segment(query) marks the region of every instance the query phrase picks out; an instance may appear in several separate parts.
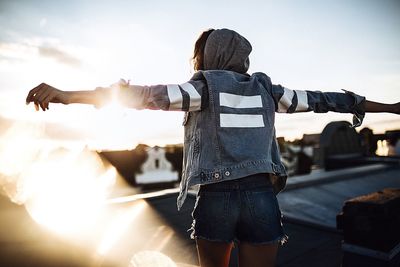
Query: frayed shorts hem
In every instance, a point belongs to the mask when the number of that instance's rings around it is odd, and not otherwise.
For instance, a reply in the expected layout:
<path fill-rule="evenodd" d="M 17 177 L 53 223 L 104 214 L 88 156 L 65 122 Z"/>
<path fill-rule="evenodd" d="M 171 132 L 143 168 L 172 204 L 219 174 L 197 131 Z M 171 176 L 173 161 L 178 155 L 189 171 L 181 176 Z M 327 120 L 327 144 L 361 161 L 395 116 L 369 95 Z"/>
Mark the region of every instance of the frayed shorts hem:
<path fill-rule="evenodd" d="M 270 241 L 264 241 L 258 242 L 243 240 L 240 242 L 246 243 L 257 246 L 258 245 L 265 245 L 278 244 L 282 246 L 283 245 L 288 242 L 289 237 L 286 235 L 284 235 Z"/>

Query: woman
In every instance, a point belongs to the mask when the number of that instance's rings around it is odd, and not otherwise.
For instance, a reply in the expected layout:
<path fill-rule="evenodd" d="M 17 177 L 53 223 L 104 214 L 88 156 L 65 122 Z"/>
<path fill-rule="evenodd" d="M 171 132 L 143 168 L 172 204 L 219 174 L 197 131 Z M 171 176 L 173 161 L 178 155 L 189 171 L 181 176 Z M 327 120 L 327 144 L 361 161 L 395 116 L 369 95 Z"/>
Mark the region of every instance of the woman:
<path fill-rule="evenodd" d="M 186 112 L 184 124 L 185 128 L 183 169 L 183 173 L 178 200 L 178 209 L 183 205 L 189 187 L 196 184 L 201 185 L 193 212 L 192 236 L 196 241 L 201 266 L 228 266 L 230 255 L 234 242 L 238 242 L 240 266 L 274 266 L 279 244 L 285 243 L 287 238 L 282 227 L 280 210 L 275 196 L 284 187 L 286 180 L 286 173 L 281 161 L 275 136 L 274 119 L 275 112 L 289 113 L 310 111 L 319 112 L 331 111 L 353 113 L 355 126 L 360 125 L 365 112 L 390 112 L 399 114 L 400 103 L 390 105 L 368 101 L 364 98 L 348 91 L 344 93 L 329 93 L 295 90 L 272 84 L 270 78 L 263 73 L 247 74 L 252 47 L 246 39 L 234 31 L 226 29 L 211 30 L 202 33 L 195 44 L 193 60 L 196 74 L 185 84 L 145 86 L 130 85 L 123 80 L 111 87 L 87 91 L 65 92 L 43 83 L 30 91 L 26 99 L 27 103 L 33 102 L 37 108 L 48 109 L 50 102 L 67 104 L 82 103 L 100 106 L 107 102 L 113 94 L 117 95 L 121 102 L 129 107 L 140 109 L 180 110 Z"/>

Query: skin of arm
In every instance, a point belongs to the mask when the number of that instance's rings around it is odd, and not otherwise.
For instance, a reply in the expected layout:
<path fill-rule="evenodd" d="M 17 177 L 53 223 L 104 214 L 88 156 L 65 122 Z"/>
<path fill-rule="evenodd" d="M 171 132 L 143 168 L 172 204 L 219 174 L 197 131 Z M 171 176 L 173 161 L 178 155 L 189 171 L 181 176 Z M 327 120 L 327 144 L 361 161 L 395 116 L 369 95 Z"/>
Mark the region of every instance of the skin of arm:
<path fill-rule="evenodd" d="M 400 101 L 399 103 L 391 104 L 387 104 L 366 100 L 365 103 L 365 112 L 373 113 L 384 112 L 399 114 L 400 114 Z"/>
<path fill-rule="evenodd" d="M 81 104 L 90 104 L 95 105 L 98 101 L 97 102 L 98 96 L 98 91 L 94 90 L 90 90 L 88 91 L 67 91 L 63 92 L 66 96 L 67 102 L 66 104 L 80 103 Z"/>
<path fill-rule="evenodd" d="M 35 105 L 36 110 L 39 110 L 39 106 L 44 111 L 49 110 L 49 103 L 59 103 L 67 105 L 75 103 L 84 104 L 88 104 L 96 106 L 99 106 L 105 102 L 109 94 L 109 90 L 98 90 L 101 89 L 108 89 L 99 87 L 95 90 L 75 91 L 63 91 L 44 83 L 42 83 L 36 87 L 31 90 L 28 94 L 26 100 L 26 104 L 33 102 Z"/>

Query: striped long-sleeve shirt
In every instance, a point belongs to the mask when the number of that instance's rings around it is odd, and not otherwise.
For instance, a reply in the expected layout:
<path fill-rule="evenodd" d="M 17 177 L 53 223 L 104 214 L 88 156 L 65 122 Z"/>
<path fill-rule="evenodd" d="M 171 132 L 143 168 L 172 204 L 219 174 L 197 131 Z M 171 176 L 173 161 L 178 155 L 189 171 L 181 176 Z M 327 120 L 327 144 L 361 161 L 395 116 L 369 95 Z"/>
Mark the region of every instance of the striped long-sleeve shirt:
<path fill-rule="evenodd" d="M 119 101 L 128 107 L 139 109 L 145 109 L 173 111 L 200 111 L 208 106 L 208 98 L 209 96 L 206 81 L 199 79 L 193 79 L 185 83 L 147 86 L 130 85 L 123 80 L 110 87 L 118 92 Z M 334 92 L 327 92 L 304 90 L 294 90 L 278 85 L 272 84 L 270 94 L 274 101 L 275 105 L 275 112 L 282 113 L 292 113 L 312 111 L 318 113 L 324 113 L 330 111 L 345 113 L 353 113 L 353 127 L 361 125 L 364 115 L 364 102 L 365 98 L 346 90 L 342 93 Z"/>

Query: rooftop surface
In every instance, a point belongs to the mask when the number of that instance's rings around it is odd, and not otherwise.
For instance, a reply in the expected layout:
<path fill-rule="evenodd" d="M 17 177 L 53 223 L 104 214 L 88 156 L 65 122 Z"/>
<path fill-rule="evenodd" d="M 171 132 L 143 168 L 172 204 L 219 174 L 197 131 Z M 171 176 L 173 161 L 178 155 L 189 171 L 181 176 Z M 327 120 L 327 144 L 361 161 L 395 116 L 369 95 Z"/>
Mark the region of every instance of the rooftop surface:
<path fill-rule="evenodd" d="M 54 234 L 36 223 L 29 215 L 23 207 L 10 202 L 6 197 L 0 197 L 0 266 L 135 266 L 133 262 L 151 264 L 137 266 L 173 266 L 171 260 L 178 266 L 197 266 L 198 262 L 194 241 L 190 239 L 187 229 L 191 226 L 191 211 L 196 197 L 191 194 L 180 213 L 176 209 L 177 189 L 171 189 L 148 194 L 123 197 L 110 202 L 105 220 L 117 221 L 121 218 L 116 231 L 111 231 L 104 222 L 92 227 L 98 229 L 87 232 L 82 240 L 91 239 L 91 242 L 74 242 Z M 280 205 L 283 212 L 286 233 L 289 237 L 289 242 L 279 249 L 277 266 L 288 267 L 296 266 L 337 267 L 341 265 L 342 255 L 341 246 L 342 234 L 335 230 L 335 216 L 340 212 L 344 200 L 363 194 L 369 193 L 389 187 L 400 187 L 400 167 L 388 167 L 381 165 L 374 165 L 331 172 L 319 171 L 307 176 L 289 178 L 287 190 L 279 194 Z M 237 266 L 235 259 L 237 251 L 233 252 L 231 266 Z M 107 238 L 111 238 L 111 242 L 103 243 Z"/>

